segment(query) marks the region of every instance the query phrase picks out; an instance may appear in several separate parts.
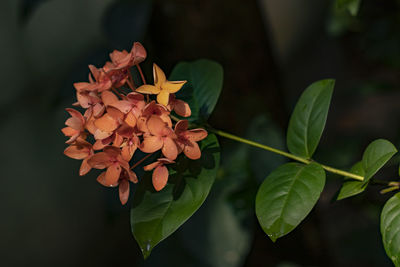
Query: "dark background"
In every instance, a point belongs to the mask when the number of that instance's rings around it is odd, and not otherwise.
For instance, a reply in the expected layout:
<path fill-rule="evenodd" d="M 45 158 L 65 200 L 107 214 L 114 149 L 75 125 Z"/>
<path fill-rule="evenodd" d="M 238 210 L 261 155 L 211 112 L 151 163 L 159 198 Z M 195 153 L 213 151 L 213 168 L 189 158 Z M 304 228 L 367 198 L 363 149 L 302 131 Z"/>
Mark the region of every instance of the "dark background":
<path fill-rule="evenodd" d="M 0 200 L 0 266 L 194 266 L 392 266 L 384 252 L 379 233 L 379 215 L 384 202 L 390 195 L 379 195 L 380 187 L 372 187 L 360 196 L 337 202 L 331 201 L 340 186 L 341 178 L 329 175 L 325 189 L 317 206 L 299 227 L 273 244 L 259 227 L 254 214 L 254 200 L 257 187 L 272 169 L 285 161 L 281 157 L 220 139 L 223 164 L 212 192 L 203 207 L 177 232 L 155 248 L 150 259 L 144 262 L 130 231 L 128 205 L 121 207 L 116 190 L 104 188 L 95 181 L 95 171 L 84 177 L 77 176 L 80 162 L 64 157 L 65 139 L 60 130 L 68 116 L 64 109 L 76 101 L 72 82 L 87 81 L 87 64 L 102 66 L 113 49 L 129 49 L 134 41 L 141 41 L 150 55 L 142 67 L 150 78 L 152 62 L 157 62 L 168 75 L 177 62 L 206 58 L 218 61 L 224 67 L 224 88 L 210 123 L 215 127 L 278 147 L 284 147 L 285 131 L 290 113 L 301 92 L 312 82 L 325 78 L 336 78 L 336 85 L 326 129 L 316 156 L 316 160 L 345 169 L 360 159 L 364 148 L 374 139 L 386 138 L 398 146 L 400 141 L 399 121 L 400 113 L 400 1 L 363 0 L 357 17 L 352 17 L 347 10 L 336 9 L 333 1 L 307 0 L 214 1 L 174 0 L 1 0 L 0 7 L 1 95 L 0 99 L 1 175 Z M 398 157 L 377 175 L 382 179 L 397 180 Z"/>

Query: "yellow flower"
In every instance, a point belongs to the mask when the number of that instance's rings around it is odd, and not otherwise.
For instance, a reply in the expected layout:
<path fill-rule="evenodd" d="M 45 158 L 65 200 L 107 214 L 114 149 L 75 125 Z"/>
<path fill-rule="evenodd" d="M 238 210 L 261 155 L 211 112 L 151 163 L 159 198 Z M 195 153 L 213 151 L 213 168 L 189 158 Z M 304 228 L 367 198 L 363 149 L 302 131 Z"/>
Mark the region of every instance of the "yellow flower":
<path fill-rule="evenodd" d="M 170 81 L 166 80 L 166 77 L 163 71 L 155 64 L 153 64 L 154 85 L 148 85 L 146 84 L 139 87 L 136 91 L 140 93 L 147 94 L 157 94 L 157 102 L 162 105 L 167 106 L 169 101 L 169 96 L 171 93 L 175 93 L 180 90 L 187 81 Z"/>

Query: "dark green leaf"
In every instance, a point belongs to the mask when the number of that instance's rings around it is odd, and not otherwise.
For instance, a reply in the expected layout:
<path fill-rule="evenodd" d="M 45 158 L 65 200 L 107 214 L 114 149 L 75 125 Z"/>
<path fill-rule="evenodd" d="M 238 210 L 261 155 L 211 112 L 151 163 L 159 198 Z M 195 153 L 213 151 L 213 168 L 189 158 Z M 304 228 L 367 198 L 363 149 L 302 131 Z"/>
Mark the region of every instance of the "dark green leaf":
<path fill-rule="evenodd" d="M 312 163 L 307 165 L 296 163 L 288 163 L 279 167 L 267 177 L 260 187 L 256 197 L 256 215 L 263 229 L 271 239 L 273 241 L 285 235 L 291 231 L 305 218 L 315 205 L 320 196 L 325 184 L 325 173 L 322 167 L 316 163 Z"/>
<path fill-rule="evenodd" d="M 382 211 L 381 216 L 381 225 L 380 225 L 382 237 L 383 242 L 386 253 L 396 266 L 400 266 L 400 193 L 397 193 L 387 201 Z"/>
<path fill-rule="evenodd" d="M 131 211 L 131 225 L 133 234 L 142 250 L 143 254 L 145 258 L 149 256 L 153 248 L 161 241 L 170 235 L 190 217 L 202 204 L 206 198 L 216 177 L 219 164 L 219 147 L 217 139 L 214 135 L 209 135 L 206 139 L 201 142 L 202 156 L 199 160 L 193 161 L 183 156 L 179 158 L 175 167 L 174 171 L 170 171 L 169 183 L 164 189 L 159 192 L 155 192 L 151 184 L 151 175 L 146 175 L 141 181 L 135 194 Z"/>
<path fill-rule="evenodd" d="M 372 142 L 366 149 L 363 155 L 362 161 L 365 172 L 364 182 L 368 181 L 380 168 L 384 166 L 384 165 L 397 151 L 396 147 L 388 141 L 383 139 L 379 139 Z"/>
<path fill-rule="evenodd" d="M 198 121 L 202 122 L 206 121 L 216 105 L 218 98 L 222 89 L 223 79 L 223 70 L 220 64 L 210 60 L 202 59 L 191 62 L 182 62 L 176 65 L 171 74 L 168 80 L 187 80 L 187 82 L 181 90 L 177 93 L 177 97 L 189 103 L 192 110 L 192 116 L 188 119 L 191 121 Z"/>
<path fill-rule="evenodd" d="M 338 194 L 337 199 L 338 200 L 339 200 L 353 196 L 363 192 L 366 188 L 368 186 L 368 182 L 352 180 L 353 179 L 349 180 L 345 180 Z M 357 163 L 351 168 L 350 172 L 358 175 L 362 176 L 366 175 L 362 165 L 361 161 Z"/>
<path fill-rule="evenodd" d="M 289 123 L 287 137 L 287 145 L 290 152 L 296 155 L 306 158 L 311 158 L 318 145 L 320 139 L 325 126 L 331 98 L 335 82 L 334 80 L 328 79 L 316 82 L 312 84 L 304 91 L 296 105 Z"/>

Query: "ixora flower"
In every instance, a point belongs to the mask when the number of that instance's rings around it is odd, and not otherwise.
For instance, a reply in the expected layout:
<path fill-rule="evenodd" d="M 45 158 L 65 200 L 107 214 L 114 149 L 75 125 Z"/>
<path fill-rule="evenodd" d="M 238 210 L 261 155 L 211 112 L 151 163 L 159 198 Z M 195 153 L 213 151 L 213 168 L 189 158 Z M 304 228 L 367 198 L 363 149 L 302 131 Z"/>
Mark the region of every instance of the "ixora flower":
<path fill-rule="evenodd" d="M 157 94 L 157 102 L 165 106 L 169 105 L 168 104 L 170 94 L 178 92 L 187 81 L 168 81 L 163 71 L 155 64 L 153 64 L 153 71 L 154 85 L 143 85 L 137 88 L 137 92 L 148 94 Z"/>
<path fill-rule="evenodd" d="M 170 164 L 175 163 L 175 162 L 167 158 L 159 158 L 157 161 L 148 165 L 143 167 L 144 171 L 149 171 L 154 169 L 152 176 L 152 183 L 156 191 L 160 191 L 161 190 L 166 186 L 168 179 L 169 173 L 167 167 L 163 166 L 166 164 Z"/>
<path fill-rule="evenodd" d="M 136 183 L 140 180 L 132 169 L 139 167 L 146 171 L 152 172 L 152 184 L 156 191 L 162 190 L 168 182 L 169 171 L 166 165 L 173 164 L 181 152 L 191 159 L 198 159 L 202 155 L 197 142 L 205 138 L 208 133 L 203 129 L 188 129 L 188 121 L 181 121 L 170 115 L 172 111 L 183 117 L 188 117 L 192 114 L 188 103 L 176 98 L 175 94 L 187 81 L 168 81 L 163 71 L 155 64 L 153 65 L 154 85 L 147 85 L 139 64 L 145 60 L 147 53 L 143 46 L 137 42 L 132 45 L 131 51 L 113 51 L 110 55 L 110 61 L 100 68 L 89 65 L 90 73 L 88 82 L 73 83 L 76 90 L 77 101 L 73 105 L 82 109 L 82 113 L 72 108 L 65 109 L 71 116 L 65 121 L 66 127 L 61 130 L 69 139 L 65 142 L 70 145 L 64 150 L 64 154 L 72 159 L 83 160 L 78 174 L 85 175 L 92 169 L 104 170 L 98 176 L 97 181 L 101 184 L 108 187 L 119 187 L 119 197 L 122 205 L 128 202 L 130 191 L 130 182 Z M 139 85 L 132 77 L 130 68 L 138 68 L 142 81 Z M 138 160 L 136 154 L 138 150 L 145 156 Z M 149 158 L 153 155 L 157 157 L 152 163 Z"/>
<path fill-rule="evenodd" d="M 188 158 L 193 159 L 199 159 L 201 156 L 201 150 L 196 142 L 205 139 L 207 136 L 207 132 L 203 129 L 196 129 L 188 130 L 188 120 L 180 120 L 175 126 L 175 131 L 177 138 L 176 142 L 181 150 Z"/>
<path fill-rule="evenodd" d="M 99 169 L 103 169 L 107 168 L 105 175 L 105 180 L 104 184 L 111 186 L 115 185 L 118 181 L 123 168 L 128 175 L 133 180 L 137 182 L 136 175 L 130 170 L 129 163 L 122 158 L 121 151 L 118 147 L 108 146 L 104 148 L 104 152 L 101 152 L 94 155 L 88 160 L 89 165 L 93 168 Z"/>
<path fill-rule="evenodd" d="M 146 134 L 140 148 L 143 152 L 148 153 L 152 153 L 161 149 L 164 156 L 171 160 L 175 160 L 178 154 L 178 148 L 174 140 L 176 136 L 173 130 L 167 126 L 163 120 L 156 116 L 151 116 L 147 123 L 147 127 L 149 131 L 149 134 Z"/>

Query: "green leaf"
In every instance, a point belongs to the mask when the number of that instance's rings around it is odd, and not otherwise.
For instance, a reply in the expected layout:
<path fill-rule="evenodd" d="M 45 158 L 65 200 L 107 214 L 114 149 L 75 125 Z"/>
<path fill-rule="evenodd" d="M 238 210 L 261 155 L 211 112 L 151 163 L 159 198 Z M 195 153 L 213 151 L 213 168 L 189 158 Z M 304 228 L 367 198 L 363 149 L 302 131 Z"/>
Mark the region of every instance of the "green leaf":
<path fill-rule="evenodd" d="M 176 65 L 171 74 L 168 80 L 187 80 L 187 82 L 181 90 L 177 93 L 177 97 L 189 103 L 192 110 L 192 114 L 189 120 L 202 122 L 206 121 L 213 110 L 216 104 L 221 91 L 223 82 L 223 68 L 216 62 L 205 59 L 201 59 L 193 62 L 182 62 Z"/>
<path fill-rule="evenodd" d="M 366 182 L 362 181 L 358 181 L 347 179 L 349 180 L 345 180 L 338 194 L 337 199 L 338 200 L 344 199 L 358 194 L 363 192 L 367 187 L 368 185 L 368 181 Z M 365 175 L 365 172 L 363 168 L 362 162 L 361 161 L 357 163 L 351 168 L 350 172 L 358 175 L 363 176 Z"/>
<path fill-rule="evenodd" d="M 320 196 L 325 184 L 325 173 L 322 167 L 316 163 L 312 163 L 307 165 L 296 163 L 288 163 L 279 167 L 267 177 L 260 187 L 256 197 L 256 214 L 261 226 L 273 242 L 292 231 L 308 214 L 313 208 Z"/>
<path fill-rule="evenodd" d="M 381 223 L 380 227 L 381 229 L 382 239 L 386 253 L 396 266 L 400 266 L 400 193 L 397 193 L 392 197 L 388 200 L 383 208 L 381 215 Z"/>
<path fill-rule="evenodd" d="M 306 158 L 311 158 L 317 147 L 326 123 L 327 115 L 334 86 L 335 81 L 331 79 L 318 81 L 310 85 L 303 93 L 297 103 L 294 110 L 289 123 L 287 137 L 287 145 L 290 152 L 298 156 Z"/>
<path fill-rule="evenodd" d="M 201 142 L 202 156 L 199 160 L 193 161 L 183 156 L 179 158 L 175 167 L 174 171 L 170 171 L 169 184 L 162 190 L 156 193 L 151 184 L 151 178 L 150 173 L 143 178 L 136 190 L 131 211 L 131 222 L 132 232 L 141 249 L 145 259 L 150 255 L 152 249 L 161 241 L 170 235 L 182 225 L 202 204 L 208 195 L 216 176 L 219 165 L 219 146 L 215 135 L 209 135 L 206 139 Z"/>
<path fill-rule="evenodd" d="M 379 139 L 372 142 L 366 149 L 363 155 L 362 161 L 363 167 L 365 171 L 364 182 L 368 181 L 373 175 L 375 175 L 378 170 L 385 165 L 385 164 L 397 151 L 396 147 L 388 141 L 383 139 Z"/>
<path fill-rule="evenodd" d="M 350 13 L 352 16 L 356 16 L 358 13 L 361 2 L 361 0 L 337 0 L 336 4 L 339 9 L 347 9 Z"/>

